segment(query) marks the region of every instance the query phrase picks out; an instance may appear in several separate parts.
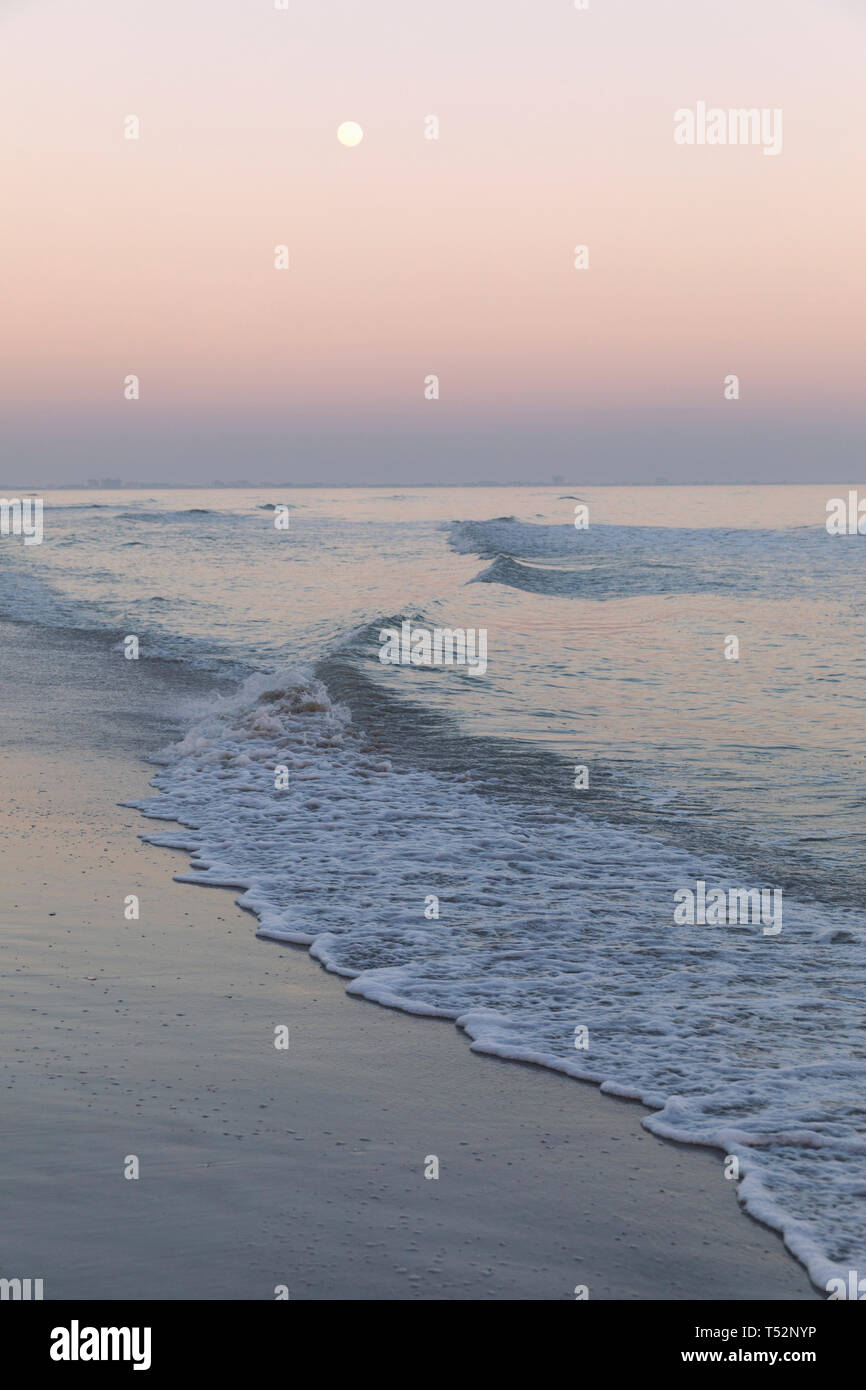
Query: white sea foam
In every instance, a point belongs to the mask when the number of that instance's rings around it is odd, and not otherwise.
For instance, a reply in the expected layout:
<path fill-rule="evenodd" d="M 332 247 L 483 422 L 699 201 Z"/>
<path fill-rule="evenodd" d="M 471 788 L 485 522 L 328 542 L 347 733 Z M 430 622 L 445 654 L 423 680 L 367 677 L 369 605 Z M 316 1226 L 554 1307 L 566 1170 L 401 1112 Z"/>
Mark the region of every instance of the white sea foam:
<path fill-rule="evenodd" d="M 397 764 L 368 740 L 308 669 L 252 678 L 231 699 L 221 701 L 170 751 L 156 780 L 163 793 L 143 805 L 146 815 L 179 820 L 189 830 L 151 836 L 152 842 L 190 849 L 193 868 L 183 881 L 243 886 L 242 904 L 259 914 L 259 935 L 304 944 L 328 969 L 350 979 L 349 992 L 411 1012 L 455 1019 L 481 1051 L 541 1063 L 655 1107 L 646 1125 L 660 1135 L 740 1155 L 747 1178 L 740 1194 L 751 1212 L 778 1228 L 818 1282 L 866 1261 L 866 1212 L 845 1199 L 863 1185 L 865 1142 L 857 1095 L 866 1077 L 857 1016 L 844 997 L 856 992 L 861 930 L 842 909 L 809 909 L 786 899 L 784 933 L 777 939 L 726 927 L 674 927 L 672 889 L 697 875 L 687 855 L 638 832 L 483 795 L 465 780 Z M 700 873 L 718 883 L 732 880 L 732 866 L 703 858 Z M 429 893 L 440 897 L 440 919 L 426 921 L 423 906 Z M 574 1050 L 576 1025 L 590 1028 L 590 1050 Z M 290 788 L 274 790 L 274 769 L 289 768 Z"/>

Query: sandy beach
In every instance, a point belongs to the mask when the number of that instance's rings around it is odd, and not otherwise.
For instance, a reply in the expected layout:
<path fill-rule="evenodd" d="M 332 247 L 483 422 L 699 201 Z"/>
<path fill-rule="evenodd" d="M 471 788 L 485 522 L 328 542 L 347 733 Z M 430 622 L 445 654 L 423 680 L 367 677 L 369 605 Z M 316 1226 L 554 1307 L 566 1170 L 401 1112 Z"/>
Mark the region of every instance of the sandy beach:
<path fill-rule="evenodd" d="M 123 725 L 124 681 L 151 682 L 151 706 L 158 712 L 161 678 L 154 663 L 131 672 L 97 637 L 85 649 L 57 635 L 4 626 L 0 639 L 16 659 L 3 665 L 2 716 L 13 745 L 2 760 L 4 857 L 3 938 L 4 1117 L 0 1159 L 5 1216 L 3 1274 L 44 1279 L 47 1299 L 273 1299 L 280 1284 L 299 1299 L 572 1299 L 579 1284 L 595 1299 L 811 1299 L 818 1295 L 776 1235 L 742 1214 L 716 1152 L 664 1143 L 640 1128 L 643 1109 L 551 1072 L 477 1055 L 453 1024 L 411 1017 L 353 999 L 303 951 L 254 939 L 255 919 L 235 906 L 235 893 L 173 883 L 187 856 L 141 843 L 136 835 L 155 827 L 117 802 L 144 795 L 152 772 L 138 757 L 160 726 Z M 15 697 L 39 678 L 39 710 Z M 140 897 L 140 920 L 124 920 L 124 898 Z M 289 1050 L 274 1049 L 274 1028 L 290 1028 Z M 428 1155 L 439 1157 L 439 1180 L 423 1177 Z M 131 1154 L 140 1162 L 139 1180 L 123 1177 Z"/>

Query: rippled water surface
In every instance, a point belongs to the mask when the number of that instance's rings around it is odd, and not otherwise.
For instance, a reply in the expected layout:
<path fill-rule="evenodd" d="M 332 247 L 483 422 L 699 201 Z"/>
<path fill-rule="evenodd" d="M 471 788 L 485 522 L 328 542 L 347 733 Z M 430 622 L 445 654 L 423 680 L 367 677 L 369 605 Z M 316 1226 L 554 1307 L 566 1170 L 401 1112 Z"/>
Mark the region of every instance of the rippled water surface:
<path fill-rule="evenodd" d="M 180 745 L 159 752 L 158 791 L 145 812 L 181 823 L 156 839 L 190 848 L 193 878 L 241 885 L 266 934 L 304 942 L 359 995 L 459 1020 L 481 1049 L 538 1060 L 647 1101 L 655 1131 L 739 1155 L 749 1210 L 778 1226 L 821 1286 L 832 1273 L 866 1269 L 863 707 L 866 537 L 828 537 L 824 503 L 848 488 L 504 488 L 159 492 L 51 494 L 42 546 L 0 541 L 0 614 L 20 621 L 112 635 L 138 635 L 142 656 L 212 673 L 213 693 L 192 701 L 179 680 L 177 717 L 189 731 Z M 487 629 L 487 673 L 381 664 L 379 632 L 407 618 L 421 626 Z M 676 925 L 673 893 L 702 879 L 711 886 L 782 889 L 783 931 L 767 936 L 758 925 Z M 274 505 L 290 504 L 289 530 L 274 528 Z M 589 505 L 589 529 L 574 529 L 574 507 Z M 575 765 L 589 768 L 589 789 L 574 789 Z M 740 660 L 725 660 L 726 642 L 736 636 Z M 275 788 L 275 767 L 288 768 L 288 788 Z M 589 1029 L 589 1047 L 574 1046 L 578 1028 Z"/>

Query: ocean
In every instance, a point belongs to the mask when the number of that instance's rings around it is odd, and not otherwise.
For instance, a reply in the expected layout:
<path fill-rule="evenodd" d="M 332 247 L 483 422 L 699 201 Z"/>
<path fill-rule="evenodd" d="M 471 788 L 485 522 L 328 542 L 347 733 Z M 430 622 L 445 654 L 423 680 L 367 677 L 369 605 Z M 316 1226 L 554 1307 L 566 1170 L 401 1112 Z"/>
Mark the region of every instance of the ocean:
<path fill-rule="evenodd" d="M 189 882 L 237 886 L 264 936 L 304 945 L 356 995 L 411 1012 L 456 1020 L 478 1050 L 549 1066 L 650 1106 L 646 1127 L 663 1137 L 719 1149 L 719 1180 L 733 1172 L 746 1210 L 779 1230 L 818 1286 L 866 1265 L 866 1068 L 863 684 L 866 673 L 866 539 L 827 534 L 825 503 L 846 487 L 561 487 L 211 489 L 46 495 L 43 544 L 0 541 L 0 617 L 101 647 L 94 660 L 125 662 L 135 636 L 139 663 L 158 662 L 172 692 L 177 741 L 152 749 L 155 795 L 138 808 L 155 822 L 148 840 L 190 852 Z M 403 627 L 486 632 L 487 668 L 383 663 L 382 632 Z M 779 917 L 726 920 L 675 911 L 687 896 L 775 892 Z"/>

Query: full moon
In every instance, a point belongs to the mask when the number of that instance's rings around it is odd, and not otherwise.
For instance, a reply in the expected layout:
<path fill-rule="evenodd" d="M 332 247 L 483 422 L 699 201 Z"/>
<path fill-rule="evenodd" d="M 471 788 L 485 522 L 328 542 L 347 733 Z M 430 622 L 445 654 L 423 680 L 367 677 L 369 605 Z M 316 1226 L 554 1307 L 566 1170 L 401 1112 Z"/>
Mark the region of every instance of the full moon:
<path fill-rule="evenodd" d="M 363 131 L 360 125 L 353 121 L 348 121 L 340 125 L 337 132 L 337 137 L 340 143 L 348 147 L 353 147 L 359 144 L 363 138 Z"/>

